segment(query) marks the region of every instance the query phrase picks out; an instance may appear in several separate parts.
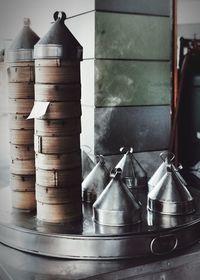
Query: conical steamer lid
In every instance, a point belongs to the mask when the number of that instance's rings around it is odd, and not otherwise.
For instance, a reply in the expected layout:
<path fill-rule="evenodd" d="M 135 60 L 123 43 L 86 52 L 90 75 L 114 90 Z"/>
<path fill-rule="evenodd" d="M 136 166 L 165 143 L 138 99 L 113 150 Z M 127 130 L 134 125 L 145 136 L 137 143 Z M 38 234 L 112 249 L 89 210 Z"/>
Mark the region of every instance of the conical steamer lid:
<path fill-rule="evenodd" d="M 6 62 L 11 62 L 32 61 L 33 59 L 33 50 L 34 46 L 38 41 L 40 39 L 36 33 L 30 28 L 30 19 L 25 17 L 24 21 L 24 25 L 22 29 L 12 43 L 8 49 L 6 55 Z"/>
<path fill-rule="evenodd" d="M 130 188 L 145 187 L 147 186 L 147 175 L 145 171 L 138 161 L 136 159 L 133 154 L 133 149 L 131 146 L 130 148 L 122 147 L 121 149 L 120 147 L 120 152 L 125 153 L 121 160 L 118 163 L 114 169 L 115 170 L 119 168 L 122 170 L 122 179 L 127 186 L 128 187 Z"/>
<path fill-rule="evenodd" d="M 141 205 L 136 201 L 134 197 L 123 182 L 121 178 L 121 169 L 117 169 L 116 173 L 112 179 L 101 194 L 93 206 L 93 215 L 94 221 L 101 225 L 110 226 L 124 226 L 128 225 L 135 224 L 141 221 Z"/>
<path fill-rule="evenodd" d="M 149 178 L 148 184 L 148 188 L 150 192 L 153 188 L 166 173 L 167 171 L 167 165 L 173 162 L 175 155 L 173 153 L 169 152 L 162 152 L 160 155 L 161 158 L 163 162 L 162 163 L 154 173 L 150 179 Z"/>
<path fill-rule="evenodd" d="M 172 164 L 167 166 L 167 171 L 156 185 L 148 195 L 148 208 L 150 211 L 157 212 L 162 214 L 175 215 L 184 215 L 189 214 L 195 211 L 194 202 L 193 198 L 188 190 L 185 182 L 181 176 L 178 169 L 176 169 L 174 165 Z"/>
<path fill-rule="evenodd" d="M 102 192 L 108 183 L 110 179 L 109 175 L 109 171 L 107 169 L 105 165 L 105 161 L 103 156 L 101 155 L 96 157 L 100 160 L 99 161 L 88 175 L 84 180 L 82 183 L 82 200 L 88 203 L 94 203 L 99 196 Z"/>
<path fill-rule="evenodd" d="M 82 47 L 73 35 L 69 30 L 64 23 L 66 19 L 66 14 L 63 12 L 57 12 L 59 11 L 55 12 L 53 16 L 55 21 L 50 29 L 39 41 L 35 46 L 34 49 L 34 57 L 35 59 L 46 58 L 46 59 L 51 58 L 56 58 L 68 60 L 78 60 L 78 61 L 82 60 Z"/>

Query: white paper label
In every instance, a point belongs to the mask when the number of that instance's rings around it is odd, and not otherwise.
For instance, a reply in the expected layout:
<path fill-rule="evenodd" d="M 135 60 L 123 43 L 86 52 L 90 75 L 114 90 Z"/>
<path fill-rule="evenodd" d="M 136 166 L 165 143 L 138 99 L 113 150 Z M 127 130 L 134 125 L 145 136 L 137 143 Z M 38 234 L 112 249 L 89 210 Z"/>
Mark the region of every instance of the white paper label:
<path fill-rule="evenodd" d="M 39 118 L 45 115 L 47 110 L 50 103 L 51 102 L 42 102 L 36 101 L 34 104 L 34 105 L 30 114 L 27 119 Z"/>

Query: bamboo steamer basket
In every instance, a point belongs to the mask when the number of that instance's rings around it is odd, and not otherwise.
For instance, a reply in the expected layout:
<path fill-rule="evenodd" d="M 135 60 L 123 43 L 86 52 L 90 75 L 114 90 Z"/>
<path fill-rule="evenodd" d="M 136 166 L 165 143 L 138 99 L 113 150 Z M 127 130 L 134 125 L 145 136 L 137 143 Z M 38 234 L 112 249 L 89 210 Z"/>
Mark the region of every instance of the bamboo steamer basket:
<path fill-rule="evenodd" d="M 76 151 L 76 152 L 66 154 L 54 155 L 50 154 L 52 155 L 47 154 L 37 153 L 36 154 L 35 160 L 36 168 L 47 170 L 58 170 L 73 169 L 73 168 L 81 166 L 81 156 L 80 151 Z"/>
<path fill-rule="evenodd" d="M 80 84 L 76 84 L 70 85 L 72 84 L 67 85 L 63 84 L 58 84 L 54 85 L 50 84 L 35 84 L 35 100 L 38 101 L 48 101 L 52 102 L 56 101 L 60 102 L 61 101 L 79 101 L 81 97 L 81 88 Z"/>
<path fill-rule="evenodd" d="M 60 170 L 52 170 L 36 169 L 36 182 L 40 185 L 45 187 L 49 187 L 56 188 L 54 187 L 65 188 L 71 190 L 71 188 L 76 188 L 76 186 L 80 187 L 81 183 L 81 167 L 79 166 L 77 167 L 72 169 Z"/>
<path fill-rule="evenodd" d="M 33 159 L 24 160 L 12 159 L 11 162 L 10 169 L 11 173 L 18 175 L 34 175 L 35 173 L 35 160 Z"/>
<path fill-rule="evenodd" d="M 35 159 L 34 146 L 35 145 L 15 145 L 11 144 L 10 147 L 10 154 L 12 159 L 21 159 L 19 160 L 28 159 Z"/>
<path fill-rule="evenodd" d="M 61 204 L 73 202 L 77 202 L 77 197 L 80 202 L 81 202 L 80 193 L 80 185 L 79 188 L 74 188 L 69 191 L 69 190 L 61 188 L 51 188 L 45 187 L 38 185 L 36 185 L 36 200 L 43 203 L 50 204 Z"/>
<path fill-rule="evenodd" d="M 7 69 L 8 77 L 8 82 L 11 83 L 21 83 L 34 82 L 34 64 L 33 62 L 31 66 L 30 64 L 32 63 L 22 62 L 24 63 L 20 62 L 22 63 L 15 63 L 15 65 L 11 64 L 9 65 Z"/>
<path fill-rule="evenodd" d="M 14 114 L 29 114 L 31 111 L 34 104 L 34 99 L 9 99 L 9 113 Z"/>
<path fill-rule="evenodd" d="M 9 114 L 9 128 L 12 129 L 16 130 L 20 130 L 24 129 L 25 130 L 29 130 L 34 129 L 34 120 L 32 119 L 28 119 L 27 121 L 27 118 L 29 114 Z"/>
<path fill-rule="evenodd" d="M 13 191 L 35 191 L 35 175 L 29 175 L 23 176 L 25 175 L 20 175 L 10 174 L 10 185 Z"/>
<path fill-rule="evenodd" d="M 9 98 L 14 99 L 34 99 L 34 83 L 8 83 L 8 92 Z"/>
<path fill-rule="evenodd" d="M 17 130 L 13 129 L 11 130 L 10 131 L 10 141 L 12 144 L 21 145 L 29 145 L 34 144 L 34 130 Z"/>
<path fill-rule="evenodd" d="M 81 107 L 80 102 L 50 102 L 46 114 L 38 118 L 41 119 L 59 119 L 72 118 L 76 118 L 81 116 Z"/>
<path fill-rule="evenodd" d="M 12 196 L 12 207 L 15 208 L 23 210 L 34 210 L 36 207 L 35 192 L 33 191 L 12 191 L 11 198 Z"/>
<path fill-rule="evenodd" d="M 62 61 L 58 59 L 41 59 L 37 60 L 36 58 L 35 63 L 35 78 L 37 83 L 58 84 L 66 84 L 79 83 L 80 81 L 80 63 L 77 61 Z"/>
<path fill-rule="evenodd" d="M 42 221 L 54 223 L 69 222 L 81 219 L 82 208 L 81 201 L 71 202 L 63 204 L 46 204 L 39 201 L 37 201 L 37 218 Z"/>
<path fill-rule="evenodd" d="M 69 136 L 49 137 L 43 136 L 39 136 L 35 135 L 34 144 L 35 152 L 37 153 L 50 154 L 59 154 L 68 153 L 80 150 L 80 136 L 78 133 L 77 135 Z"/>
<path fill-rule="evenodd" d="M 80 118 L 71 118 L 73 119 L 54 120 L 45 120 L 35 119 L 35 134 L 39 136 L 64 136 L 69 135 L 80 134 L 81 132 L 81 125 Z"/>

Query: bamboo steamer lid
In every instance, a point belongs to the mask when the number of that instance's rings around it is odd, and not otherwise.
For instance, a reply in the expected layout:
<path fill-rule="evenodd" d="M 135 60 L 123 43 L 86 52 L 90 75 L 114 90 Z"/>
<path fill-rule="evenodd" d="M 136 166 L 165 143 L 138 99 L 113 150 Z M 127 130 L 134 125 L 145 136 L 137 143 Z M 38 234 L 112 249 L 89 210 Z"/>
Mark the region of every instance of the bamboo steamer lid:
<path fill-rule="evenodd" d="M 80 134 L 81 132 L 81 125 L 80 118 L 70 118 L 72 119 L 54 120 L 45 120 L 35 119 L 35 134 L 39 136 L 64 136 L 69 135 Z"/>
<path fill-rule="evenodd" d="M 49 137 L 43 136 L 39 136 L 35 135 L 34 142 L 35 153 L 54 154 L 60 154 L 77 151 L 80 150 L 80 136 L 78 133 L 77 135 L 69 136 Z"/>
<path fill-rule="evenodd" d="M 28 130 L 34 129 L 34 120 L 32 119 L 28 119 L 27 121 L 27 118 L 29 114 L 9 114 L 9 127 L 10 129 L 21 130 L 21 129 Z"/>
<path fill-rule="evenodd" d="M 7 70 L 8 76 L 8 82 L 11 83 L 17 83 L 30 82 L 34 82 L 34 67 L 32 66 L 28 66 L 24 65 L 26 66 L 9 66 Z"/>
<path fill-rule="evenodd" d="M 31 111 L 34 104 L 34 99 L 9 99 L 9 113 L 14 114 L 29 114 Z"/>
<path fill-rule="evenodd" d="M 35 175 L 20 175 L 10 174 L 10 185 L 13 191 L 35 191 Z"/>
<path fill-rule="evenodd" d="M 69 189 L 79 187 L 81 183 L 81 167 L 79 166 L 72 169 L 60 170 L 52 170 L 36 169 L 36 180 L 37 184 L 47 187 L 52 187 L 52 188 L 56 187 Z"/>
<path fill-rule="evenodd" d="M 66 84 L 79 83 L 80 81 L 80 63 L 75 61 L 76 62 L 71 62 L 59 63 L 59 65 L 58 65 L 55 60 L 55 64 L 53 60 L 49 59 L 50 60 L 36 60 L 35 63 L 35 79 L 37 83 L 58 84 Z"/>
<path fill-rule="evenodd" d="M 21 159 L 19 160 L 28 159 L 35 159 L 34 145 L 15 145 L 11 144 L 10 146 L 10 150 L 11 158 L 14 159 Z"/>
<path fill-rule="evenodd" d="M 63 204 L 46 204 L 39 201 L 37 201 L 37 218 L 40 220 L 47 222 L 55 223 L 66 222 L 70 222 L 72 221 L 81 219 L 82 214 L 82 206 L 80 201 L 75 202 L 77 203 L 72 202 Z"/>
<path fill-rule="evenodd" d="M 35 192 L 33 191 L 12 191 L 11 198 L 12 196 L 12 204 L 13 208 L 15 208 L 23 210 L 34 210 L 36 207 Z"/>
<path fill-rule="evenodd" d="M 79 188 L 73 188 L 69 191 L 68 189 L 62 188 L 50 188 L 38 185 L 36 185 L 36 200 L 43 203 L 50 204 L 60 204 L 73 202 L 75 203 L 78 201 L 77 200 L 81 202 L 81 189 L 80 185 Z"/>
<path fill-rule="evenodd" d="M 35 100 L 38 101 L 76 101 L 80 100 L 81 96 L 81 86 L 80 84 L 76 84 L 72 85 L 71 84 L 67 85 L 63 84 L 54 85 L 46 84 L 35 84 Z"/>
<path fill-rule="evenodd" d="M 10 131 L 10 141 L 12 144 L 21 145 L 29 145 L 34 144 L 34 131 L 33 129 L 29 130 L 17 130 L 13 129 L 11 130 Z"/>
<path fill-rule="evenodd" d="M 76 151 L 76 152 L 66 154 L 54 155 L 44 154 L 40 153 L 36 153 L 35 164 L 36 164 L 36 168 L 47 170 L 59 170 L 72 169 L 76 167 L 81 166 L 81 156 L 80 151 Z"/>
<path fill-rule="evenodd" d="M 14 99 L 34 99 L 34 83 L 8 83 L 8 90 L 9 98 Z"/>
<path fill-rule="evenodd" d="M 18 175 L 34 175 L 35 173 L 35 161 L 34 159 L 20 160 L 16 159 L 12 159 L 11 162 L 10 169 L 11 173 Z"/>
<path fill-rule="evenodd" d="M 81 116 L 81 107 L 80 102 L 50 102 L 47 111 L 45 115 L 39 118 L 40 119 L 59 119 L 72 118 L 76 118 Z"/>

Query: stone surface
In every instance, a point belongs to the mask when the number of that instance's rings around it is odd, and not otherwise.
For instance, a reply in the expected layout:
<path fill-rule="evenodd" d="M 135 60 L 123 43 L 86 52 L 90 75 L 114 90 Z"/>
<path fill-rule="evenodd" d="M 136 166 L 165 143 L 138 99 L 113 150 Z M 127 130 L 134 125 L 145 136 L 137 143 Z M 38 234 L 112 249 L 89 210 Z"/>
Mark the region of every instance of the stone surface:
<path fill-rule="evenodd" d="M 130 59 L 165 60 L 170 60 L 171 54 L 171 37 L 170 18 L 166 17 L 152 16 L 136 15 L 130 14 L 110 13 L 96 12 L 95 21 L 95 57 L 98 58 Z"/>
<path fill-rule="evenodd" d="M 169 16 L 170 14 L 170 0 L 133 0 L 125 0 L 127 1 L 121 0 L 96 0 L 95 2 L 95 6 L 96 10 L 113 11 L 123 12 L 132 13 L 150 14 L 157 15 L 162 15 Z"/>
<path fill-rule="evenodd" d="M 98 107 L 114 106 L 157 105 L 166 105 L 170 104 L 171 96 L 170 62 L 134 61 L 108 60 L 95 60 L 95 105 Z"/>
<path fill-rule="evenodd" d="M 133 147 L 135 152 L 155 151 L 164 150 L 168 148 L 170 129 L 170 106 L 137 106 L 137 107 L 97 108 L 95 110 L 95 154 L 111 155 L 118 154 L 120 147 L 124 146 Z"/>

